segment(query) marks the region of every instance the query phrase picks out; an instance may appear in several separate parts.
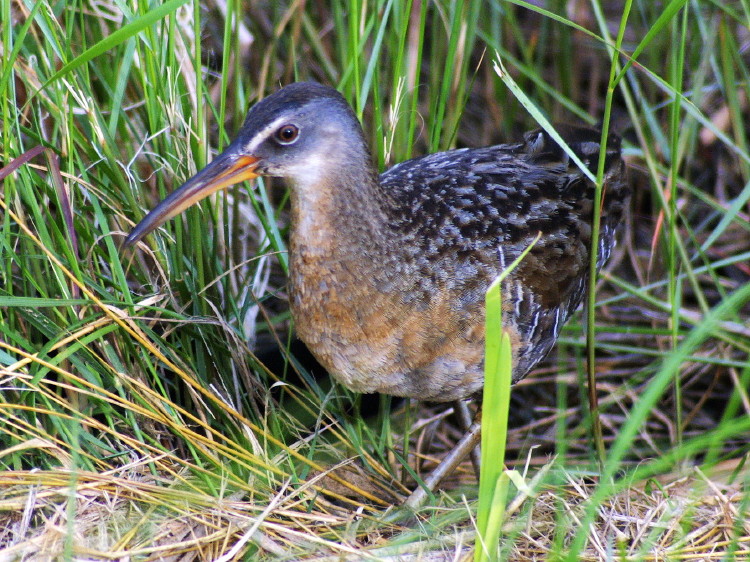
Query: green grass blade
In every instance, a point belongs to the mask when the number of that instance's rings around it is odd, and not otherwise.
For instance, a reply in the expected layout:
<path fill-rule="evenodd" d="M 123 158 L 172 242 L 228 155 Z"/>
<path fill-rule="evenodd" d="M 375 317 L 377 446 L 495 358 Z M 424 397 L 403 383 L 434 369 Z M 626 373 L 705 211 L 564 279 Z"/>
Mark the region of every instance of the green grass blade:
<path fill-rule="evenodd" d="M 479 504 L 477 516 L 478 539 L 475 548 L 475 561 L 495 560 L 507 494 L 507 478 L 503 477 L 512 377 L 512 353 L 509 334 L 502 328 L 502 284 L 507 277 L 521 262 L 542 236 L 540 232 L 530 245 L 503 271 L 487 290 L 485 300 L 486 317 L 485 328 L 485 379 L 482 404 L 481 463 L 479 491 Z"/>

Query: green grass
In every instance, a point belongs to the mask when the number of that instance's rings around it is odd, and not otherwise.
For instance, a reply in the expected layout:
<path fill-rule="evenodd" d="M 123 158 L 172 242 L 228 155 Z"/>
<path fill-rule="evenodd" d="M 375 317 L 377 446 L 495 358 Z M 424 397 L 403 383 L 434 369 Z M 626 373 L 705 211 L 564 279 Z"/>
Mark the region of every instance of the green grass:
<path fill-rule="evenodd" d="M 475 548 L 475 560 L 479 562 L 496 558 L 494 545 L 499 544 L 509 485 L 509 476 L 504 470 L 512 378 L 512 345 L 510 335 L 502 329 L 502 283 L 527 255 L 541 237 L 541 231 L 530 245 L 492 283 L 486 293 L 485 348 L 485 384 L 482 395 L 481 470 L 479 482 L 477 516 L 478 539 Z"/>
<path fill-rule="evenodd" d="M 247 559 L 349 555 L 381 557 L 428 552 L 469 555 L 476 542 L 477 485 L 465 466 L 412 522 L 395 524 L 386 510 L 399 502 L 458 436 L 443 408 L 376 399 L 374 408 L 287 351 L 291 328 L 285 291 L 288 193 L 278 182 L 246 185 L 204 201 L 129 253 L 119 249 L 124 236 L 149 208 L 226 146 L 238 129 L 248 106 L 292 80 L 314 79 L 339 88 L 361 118 L 379 168 L 435 150 L 512 141 L 542 121 L 603 123 L 623 134 L 634 194 L 631 213 L 607 271 L 602 274 L 587 309 L 567 325 L 555 356 L 512 391 L 505 460 L 509 502 L 483 521 L 502 519 L 501 542 L 487 557 L 646 560 L 662 545 L 675 557 L 697 553 L 704 543 L 740 560 L 747 555 L 747 471 L 750 364 L 750 154 L 748 150 L 748 67 L 744 31 L 750 16 L 747 2 L 591 2 L 550 2 L 544 10 L 522 1 L 267 3 L 228 3 L 226 16 L 212 5 L 174 1 L 155 5 L 0 1 L 0 433 L 0 552 L 40 555 L 31 542 L 51 520 L 66 532 L 48 544 L 62 559 L 127 551 L 140 560 L 160 555 L 171 523 L 173 551 L 198 549 L 207 560 L 232 552 Z M 730 513 L 731 524 L 712 537 L 698 537 L 706 494 Z M 634 531 L 632 520 L 647 520 L 633 505 L 647 501 L 690 506 L 679 513 L 666 506 L 652 520 L 678 530 L 668 536 L 656 524 Z M 589 408 L 586 359 L 597 385 L 598 409 Z M 687 473 L 692 492 L 684 496 L 671 485 Z M 261 352 L 275 346 L 281 351 L 273 363 Z M 494 72 L 500 60 L 510 81 Z M 630 520 L 603 517 L 618 510 Z"/>

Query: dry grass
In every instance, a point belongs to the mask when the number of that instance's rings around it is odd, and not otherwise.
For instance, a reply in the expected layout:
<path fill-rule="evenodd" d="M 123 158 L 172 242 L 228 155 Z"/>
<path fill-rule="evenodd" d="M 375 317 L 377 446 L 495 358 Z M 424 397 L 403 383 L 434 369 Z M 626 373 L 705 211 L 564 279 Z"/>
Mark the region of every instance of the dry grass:
<path fill-rule="evenodd" d="M 475 533 L 468 521 L 438 539 L 409 540 L 399 546 L 397 537 L 411 534 L 408 527 L 378 523 L 377 533 L 373 533 L 367 512 L 318 502 L 319 511 L 301 510 L 300 493 L 282 486 L 270 503 L 256 504 L 241 497 L 217 497 L 185 490 L 180 480 L 168 480 L 152 475 L 145 463 L 131 465 L 114 473 L 90 473 L 65 470 L 50 472 L 5 472 L 0 478 L 3 489 L 1 528 L 2 560 L 57 560 L 67 551 L 77 560 L 117 560 L 132 559 L 172 561 L 241 559 L 250 545 L 273 558 L 295 560 L 469 560 Z M 593 526 L 590 543 L 579 560 L 676 560 L 707 561 L 750 558 L 750 525 L 742 515 L 746 510 L 743 485 L 748 476 L 746 468 L 735 460 L 719 464 L 709 476 L 695 468 L 682 475 L 669 474 L 628 488 L 603 502 Z M 565 544 L 577 530 L 574 524 L 596 483 L 591 479 L 567 473 L 562 485 L 534 490 L 535 483 L 517 475 L 517 482 L 533 487 L 516 498 L 509 507 L 505 533 L 515 538 L 509 560 L 547 560 L 556 545 Z M 561 516 L 574 523 L 566 533 L 561 534 Z M 453 510 L 463 510 L 460 503 Z"/>

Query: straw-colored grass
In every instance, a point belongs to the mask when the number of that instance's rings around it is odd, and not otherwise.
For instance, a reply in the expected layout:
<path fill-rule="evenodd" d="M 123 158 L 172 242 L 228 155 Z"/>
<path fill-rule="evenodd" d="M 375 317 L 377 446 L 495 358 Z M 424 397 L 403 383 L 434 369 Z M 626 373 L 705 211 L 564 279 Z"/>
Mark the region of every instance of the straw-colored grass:
<path fill-rule="evenodd" d="M 67 550 L 82 559 L 95 559 L 234 560 L 252 545 L 272 558 L 321 560 L 356 559 L 391 560 L 469 560 L 477 536 L 460 504 L 441 516 L 450 521 L 449 531 L 433 536 L 424 528 L 419 535 L 412 529 L 371 520 L 362 512 L 320 506 L 315 512 L 301 511 L 295 493 L 282 486 L 269 502 L 261 504 L 231 496 L 222 499 L 181 489 L 174 480 L 155 477 L 141 465 L 129 465 L 116 473 L 56 472 L 6 472 L 0 482 L 7 489 L 0 538 L 7 547 L 3 549 L 4 560 L 36 560 L 55 559 Z M 697 469 L 640 482 L 602 501 L 591 529 L 589 544 L 579 556 L 579 560 L 721 560 L 750 558 L 750 525 L 741 517 L 746 500 L 743 485 L 747 473 L 735 461 L 719 464 L 710 476 Z M 560 484 L 541 488 L 528 495 L 522 486 L 539 484 L 519 474 L 513 476 L 521 491 L 508 507 L 503 532 L 512 538 L 503 560 L 548 560 L 572 540 L 596 482 L 591 478 L 567 473 Z M 573 524 L 565 530 L 559 523 L 563 516 Z M 78 491 L 72 498 L 72 482 Z"/>

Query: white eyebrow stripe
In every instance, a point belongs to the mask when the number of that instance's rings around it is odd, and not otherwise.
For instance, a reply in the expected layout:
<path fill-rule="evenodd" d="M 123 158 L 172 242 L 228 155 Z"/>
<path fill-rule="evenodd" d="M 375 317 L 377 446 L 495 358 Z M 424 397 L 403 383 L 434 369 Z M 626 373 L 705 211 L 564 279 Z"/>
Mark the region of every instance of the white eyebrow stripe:
<path fill-rule="evenodd" d="M 287 116 L 281 116 L 274 120 L 253 137 L 250 142 L 243 147 L 246 154 L 252 154 L 255 149 L 270 136 L 270 134 L 282 125 L 293 121 Z"/>

